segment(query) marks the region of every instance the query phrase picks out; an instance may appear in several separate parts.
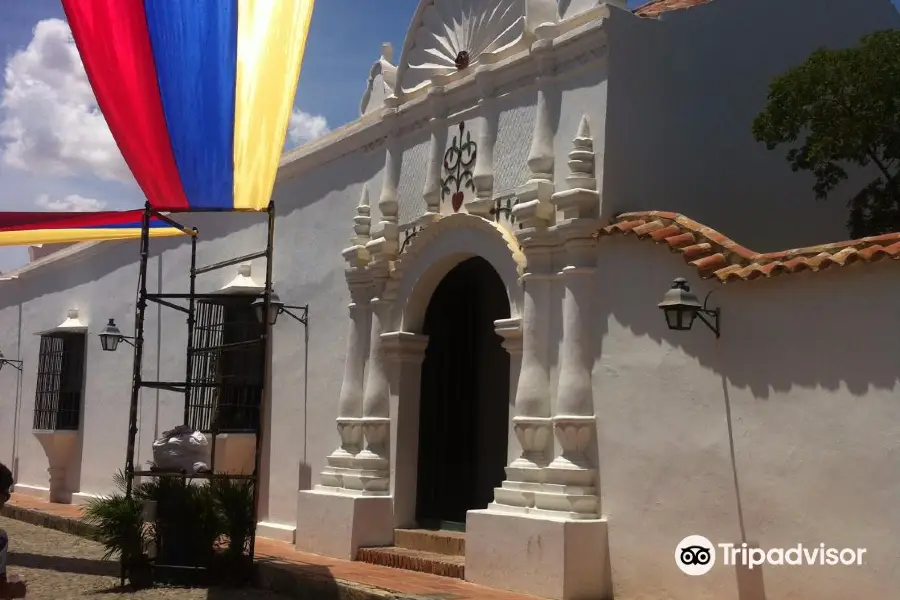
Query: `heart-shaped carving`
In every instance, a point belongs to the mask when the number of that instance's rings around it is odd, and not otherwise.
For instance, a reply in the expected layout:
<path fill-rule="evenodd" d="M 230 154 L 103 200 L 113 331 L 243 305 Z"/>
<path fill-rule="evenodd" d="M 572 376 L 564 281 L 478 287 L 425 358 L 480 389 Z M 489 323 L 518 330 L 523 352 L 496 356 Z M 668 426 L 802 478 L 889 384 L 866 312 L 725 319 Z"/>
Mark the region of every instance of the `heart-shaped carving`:
<path fill-rule="evenodd" d="M 452 195 L 452 207 L 454 212 L 458 212 L 462 205 L 464 197 L 463 191 L 458 191 Z"/>

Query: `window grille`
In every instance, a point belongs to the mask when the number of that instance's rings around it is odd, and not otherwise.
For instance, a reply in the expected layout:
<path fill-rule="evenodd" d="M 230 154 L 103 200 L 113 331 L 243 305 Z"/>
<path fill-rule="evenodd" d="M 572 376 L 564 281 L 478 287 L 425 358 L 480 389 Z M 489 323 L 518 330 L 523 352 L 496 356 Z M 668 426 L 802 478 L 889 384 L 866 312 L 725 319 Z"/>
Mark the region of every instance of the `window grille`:
<path fill-rule="evenodd" d="M 33 422 L 33 430 L 78 430 L 80 423 L 80 416 L 84 379 L 86 336 L 82 333 L 58 333 L 41 336 Z"/>
<path fill-rule="evenodd" d="M 262 369 L 265 361 L 263 340 L 264 328 L 258 321 L 251 303 L 256 298 L 251 296 L 233 296 L 212 301 L 198 300 L 196 306 L 194 332 L 190 351 L 192 355 L 192 385 L 188 413 L 188 424 L 202 431 L 211 431 L 214 425 L 218 432 L 254 432 L 258 430 L 260 408 L 262 397 Z"/>

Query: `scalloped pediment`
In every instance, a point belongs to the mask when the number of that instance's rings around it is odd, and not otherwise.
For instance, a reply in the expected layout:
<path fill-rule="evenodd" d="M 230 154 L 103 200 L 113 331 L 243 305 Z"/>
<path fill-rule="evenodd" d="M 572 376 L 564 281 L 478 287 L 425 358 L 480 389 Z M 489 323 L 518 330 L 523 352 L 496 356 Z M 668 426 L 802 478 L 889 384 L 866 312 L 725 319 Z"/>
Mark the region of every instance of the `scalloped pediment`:
<path fill-rule="evenodd" d="M 450 76 L 466 68 L 497 61 L 509 54 L 527 46 L 530 41 L 535 26 L 545 22 L 555 22 L 557 18 L 557 0 L 423 0 L 415 13 L 404 46 L 397 77 L 396 96 L 402 96 L 424 88 L 436 78 Z"/>

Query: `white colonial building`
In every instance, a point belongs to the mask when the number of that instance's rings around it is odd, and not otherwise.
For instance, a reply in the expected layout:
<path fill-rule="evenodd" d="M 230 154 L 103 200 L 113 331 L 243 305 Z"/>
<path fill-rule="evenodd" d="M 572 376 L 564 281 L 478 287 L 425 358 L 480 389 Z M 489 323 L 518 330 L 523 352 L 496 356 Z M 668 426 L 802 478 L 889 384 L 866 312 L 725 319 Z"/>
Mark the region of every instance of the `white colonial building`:
<path fill-rule="evenodd" d="M 821 46 L 849 47 L 867 32 L 900 26 L 891 0 L 660 0 L 631 13 L 620 0 L 422 0 L 398 56 L 386 45 L 367 82 L 358 120 L 285 156 L 276 184 L 275 290 L 289 304 L 309 304 L 309 328 L 285 318 L 274 327 L 267 393 L 247 396 L 242 407 L 265 405 L 260 535 L 292 542 L 303 552 L 415 567 L 549 598 L 816 599 L 895 598 L 900 585 L 900 273 L 890 259 L 900 257 L 900 235 L 832 244 L 846 237 L 843 199 L 815 202 L 809 177 L 791 173 L 782 152 L 769 152 L 750 135 L 751 120 L 765 104 L 768 81 Z M 0 278 L 0 352 L 24 363 L 0 370 L 0 456 L 17 474 L 16 492 L 72 503 L 109 491 L 125 456 L 133 353 L 102 352 L 95 334 L 113 317 L 126 335 L 133 327 L 138 244 L 103 242 L 62 248 Z M 716 566 L 702 578 L 684 575 L 673 560 L 678 543 L 691 533 L 722 543 L 770 548 L 866 548 L 862 565 L 734 567 L 720 551 Z M 260 248 L 266 240 L 263 215 L 185 215 L 199 230 L 199 262 L 208 264 Z M 147 312 L 144 376 L 165 380 L 184 378 L 186 337 L 183 315 L 157 306 Z M 698 321 L 691 331 L 671 331 L 657 306 L 675 277 L 682 277 L 721 314 L 707 317 L 720 336 Z M 183 422 L 182 395 L 145 389 L 140 401 L 138 459 L 146 465 L 155 435 Z M 148 272 L 152 289 L 185 290 L 191 252 L 185 239 L 153 240 Z M 198 291 L 259 292 L 266 277 L 256 262 L 199 278 Z M 221 463 L 245 469 L 247 440 L 237 433 L 220 443 Z"/>

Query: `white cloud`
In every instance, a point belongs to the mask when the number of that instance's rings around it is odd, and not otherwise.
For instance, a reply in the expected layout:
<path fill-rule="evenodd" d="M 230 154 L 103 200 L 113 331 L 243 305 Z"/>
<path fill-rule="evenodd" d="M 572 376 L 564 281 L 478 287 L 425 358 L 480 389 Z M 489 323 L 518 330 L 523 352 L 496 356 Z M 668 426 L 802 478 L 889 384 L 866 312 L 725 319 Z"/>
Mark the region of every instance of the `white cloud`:
<path fill-rule="evenodd" d="M 107 180 L 129 182 L 133 179 L 98 107 L 67 23 L 59 19 L 47 19 L 38 22 L 29 45 L 10 56 L 5 66 L 5 81 L 0 98 L 0 164 L 45 177 L 92 176 Z M 292 147 L 306 143 L 330 132 L 326 119 L 320 115 L 314 115 L 295 109 L 291 115 L 286 146 Z"/>
<path fill-rule="evenodd" d="M 106 202 L 91 198 L 87 198 L 76 194 L 70 194 L 61 199 L 52 200 L 48 194 L 41 194 L 35 201 L 36 205 L 45 210 L 63 212 L 87 212 L 104 210 Z"/>
<path fill-rule="evenodd" d="M 48 19 L 37 22 L 32 40 L 26 48 L 11 55 L 5 67 L 5 85 L 0 98 L 0 106 L 4 111 L 0 125 L 0 160 L 8 166 L 44 176 L 66 176 L 91 175 L 109 180 L 130 181 L 131 176 L 97 105 L 67 23 L 58 19 Z"/>
<path fill-rule="evenodd" d="M 320 115 L 314 115 L 295 108 L 291 115 L 288 132 L 288 138 L 289 146 L 298 146 L 323 136 L 330 132 L 326 119 Z"/>

